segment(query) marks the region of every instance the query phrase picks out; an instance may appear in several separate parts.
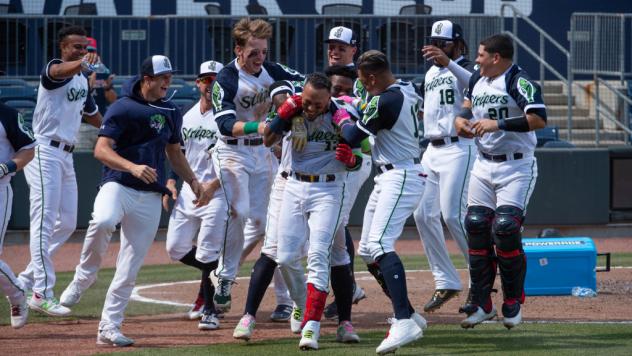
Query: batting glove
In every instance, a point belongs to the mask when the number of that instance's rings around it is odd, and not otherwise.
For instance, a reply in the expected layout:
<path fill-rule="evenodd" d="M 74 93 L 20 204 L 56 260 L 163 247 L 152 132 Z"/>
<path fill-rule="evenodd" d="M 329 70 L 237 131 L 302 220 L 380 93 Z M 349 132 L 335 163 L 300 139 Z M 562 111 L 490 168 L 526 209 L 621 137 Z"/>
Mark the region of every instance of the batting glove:
<path fill-rule="evenodd" d="M 296 94 L 286 99 L 284 103 L 280 105 L 277 111 L 278 116 L 283 120 L 287 120 L 299 114 L 302 110 L 302 97 Z"/>
<path fill-rule="evenodd" d="M 351 118 L 349 113 L 344 109 L 339 109 L 333 114 L 332 118 L 332 122 L 339 127 L 341 127 L 347 124 L 351 123 Z"/>
<path fill-rule="evenodd" d="M 292 141 L 292 145 L 295 150 L 299 152 L 303 151 L 307 142 L 307 130 L 305 126 L 303 117 L 299 116 L 292 117 L 291 137 Z"/>
<path fill-rule="evenodd" d="M 348 145 L 343 143 L 339 143 L 336 148 L 336 159 L 340 161 L 345 164 L 349 168 L 353 168 L 356 164 L 356 157 L 353 153 L 351 147 Z"/>

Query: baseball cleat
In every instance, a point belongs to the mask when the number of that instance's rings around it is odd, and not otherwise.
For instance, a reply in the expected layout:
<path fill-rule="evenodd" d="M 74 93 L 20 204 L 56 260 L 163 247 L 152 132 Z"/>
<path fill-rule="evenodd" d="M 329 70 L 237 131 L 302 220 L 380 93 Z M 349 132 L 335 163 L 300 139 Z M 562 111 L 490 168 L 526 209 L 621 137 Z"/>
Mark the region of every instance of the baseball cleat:
<path fill-rule="evenodd" d="M 354 284 L 354 293 L 352 301 L 353 304 L 357 304 L 362 300 L 367 298 L 365 293 L 363 289 L 356 284 L 355 286 Z"/>
<path fill-rule="evenodd" d="M 432 312 L 439 309 L 441 306 L 449 300 L 459 295 L 460 290 L 448 289 L 437 289 L 434 293 L 430 300 L 424 305 L 424 312 Z"/>
<path fill-rule="evenodd" d="M 80 300 L 82 296 L 82 292 L 74 282 L 71 282 L 62 293 L 60 297 L 60 304 L 66 307 L 70 307 L 76 305 Z"/>
<path fill-rule="evenodd" d="M 281 304 L 276 306 L 275 310 L 271 313 L 270 318 L 271 321 L 278 322 L 285 322 L 289 321 L 292 313 L 293 307 L 289 305 L 283 305 Z"/>
<path fill-rule="evenodd" d="M 219 328 L 220 327 L 220 323 L 215 313 L 211 312 L 204 311 L 202 314 L 201 319 L 199 322 L 198 327 L 199 330 L 215 330 Z"/>
<path fill-rule="evenodd" d="M 204 300 L 203 296 L 199 295 L 198 296 L 190 309 L 187 314 L 189 319 L 192 320 L 196 320 L 201 318 L 202 316 L 203 311 L 204 307 Z"/>
<path fill-rule="evenodd" d="M 503 303 L 502 308 L 503 320 L 503 324 L 507 329 L 511 329 L 521 323 L 522 319 L 521 306 L 519 302 L 515 302 L 514 304 L 507 304 Z"/>
<path fill-rule="evenodd" d="M 99 330 L 96 344 L 99 346 L 103 346 L 126 347 L 131 346 L 135 343 L 133 340 L 125 336 L 116 328 L 107 328 L 109 329 Z"/>
<path fill-rule="evenodd" d="M 23 327 L 26 323 L 28 318 L 28 312 L 29 310 L 26 297 L 24 297 L 22 301 L 18 304 L 11 304 L 9 300 L 10 305 L 11 315 L 11 325 L 14 329 L 18 329 Z M 8 301 L 8 296 L 7 299 Z"/>
<path fill-rule="evenodd" d="M 350 321 L 344 321 L 337 327 L 336 338 L 336 342 L 349 343 L 356 343 L 360 342 L 360 338 L 355 331 L 353 326 Z"/>
<path fill-rule="evenodd" d="M 338 316 L 337 305 L 335 300 L 330 303 L 330 304 L 326 306 L 323 312 L 323 316 L 327 319 L 336 319 Z"/>
<path fill-rule="evenodd" d="M 318 342 L 320 331 L 320 322 L 312 320 L 308 320 L 301 333 L 302 337 L 299 343 L 299 348 L 304 351 L 311 350 L 318 350 Z"/>
<path fill-rule="evenodd" d="M 290 318 L 290 325 L 292 333 L 296 334 L 301 333 L 301 326 L 303 318 L 303 313 L 302 309 L 296 306 L 294 306 L 292 312 L 292 314 Z"/>
<path fill-rule="evenodd" d="M 420 338 L 423 336 L 423 331 L 413 319 L 401 319 L 399 320 L 395 319 L 389 330 L 389 331 L 386 337 L 376 349 L 377 355 L 382 355 L 395 352 L 399 348 Z"/>
<path fill-rule="evenodd" d="M 219 279 L 217 288 L 215 294 L 213 298 L 216 308 L 220 309 L 225 312 L 230 311 L 231 305 L 231 289 L 234 282 L 229 280 Z"/>
<path fill-rule="evenodd" d="M 41 296 L 37 293 L 33 293 L 32 297 L 28 300 L 28 304 L 31 309 L 44 313 L 51 316 L 66 316 L 70 315 L 71 311 L 70 309 L 59 304 L 59 302 L 54 298 L 49 298 L 47 299 Z"/>
<path fill-rule="evenodd" d="M 427 329 L 427 322 L 425 318 L 418 313 L 417 312 L 413 312 L 415 313 L 412 313 L 410 318 L 423 330 Z"/>
<path fill-rule="evenodd" d="M 485 321 L 489 320 L 493 318 L 498 314 L 494 306 L 492 304 L 492 310 L 487 314 L 482 307 L 478 306 L 475 312 L 471 314 L 465 319 L 461 323 L 461 328 L 473 328 L 477 325 Z"/>
<path fill-rule="evenodd" d="M 252 315 L 245 314 L 240 320 L 234 330 L 233 337 L 236 339 L 241 339 L 247 341 L 251 338 L 253 332 L 256 324 L 255 319 Z"/>

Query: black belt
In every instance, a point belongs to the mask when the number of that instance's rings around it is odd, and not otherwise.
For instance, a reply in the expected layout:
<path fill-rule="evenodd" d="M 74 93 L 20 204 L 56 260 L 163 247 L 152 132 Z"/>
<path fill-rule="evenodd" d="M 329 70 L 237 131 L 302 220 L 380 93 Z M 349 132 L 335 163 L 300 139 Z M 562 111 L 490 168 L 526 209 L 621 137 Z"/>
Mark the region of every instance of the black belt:
<path fill-rule="evenodd" d="M 430 140 L 430 142 L 433 146 L 438 147 L 448 144 L 446 142 L 447 136 L 446 138 Z M 450 142 L 453 143 L 460 141 L 458 136 L 452 136 L 454 137 L 449 137 Z"/>
<path fill-rule="evenodd" d="M 54 140 L 50 140 L 50 146 L 57 148 L 61 148 L 65 151 L 69 153 L 72 153 L 74 150 L 75 146 L 73 145 L 68 145 L 64 144 L 59 141 Z"/>
<path fill-rule="evenodd" d="M 257 146 L 263 144 L 263 140 L 262 138 L 258 138 L 250 139 L 244 138 L 242 139 L 229 139 L 225 140 L 225 143 L 231 145 L 237 145 L 239 144 L 239 140 L 242 140 L 244 145 L 249 146 Z"/>
<path fill-rule="evenodd" d="M 310 182 L 312 183 L 321 181 L 321 175 L 308 175 L 295 172 L 291 172 L 290 174 L 294 176 L 297 180 L 305 182 Z M 324 178 L 324 182 L 330 182 L 335 181 L 336 177 L 334 174 L 326 174 Z"/>
<path fill-rule="evenodd" d="M 496 162 L 504 162 L 508 160 L 508 155 L 503 154 L 499 155 L 491 155 L 484 152 L 480 152 L 483 157 L 488 160 Z M 515 153 L 509 156 L 509 157 L 513 157 L 513 161 L 514 160 L 522 159 L 524 157 L 522 153 Z"/>
<path fill-rule="evenodd" d="M 377 166 L 378 174 L 383 173 L 389 170 L 391 170 L 395 168 L 393 165 L 394 164 L 389 163 L 381 166 Z M 420 159 L 418 158 L 414 158 L 413 160 L 414 164 L 418 164 L 420 163 Z"/>
<path fill-rule="evenodd" d="M 282 171 L 280 175 L 283 177 L 281 178 L 287 179 L 289 175 L 287 171 Z"/>

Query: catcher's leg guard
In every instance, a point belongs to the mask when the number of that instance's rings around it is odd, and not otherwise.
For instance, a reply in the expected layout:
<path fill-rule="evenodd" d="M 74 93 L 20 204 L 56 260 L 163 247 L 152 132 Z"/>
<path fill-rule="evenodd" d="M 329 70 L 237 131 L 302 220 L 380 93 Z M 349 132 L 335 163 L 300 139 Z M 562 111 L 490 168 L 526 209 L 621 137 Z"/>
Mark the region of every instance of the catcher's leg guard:
<path fill-rule="evenodd" d="M 497 208 L 492 230 L 497 253 L 503 292 L 505 301 L 511 300 L 510 302 L 518 301 L 522 304 L 524 301 L 524 284 L 526 273 L 526 260 L 521 242 L 521 229 L 524 218 L 522 209 L 508 205 L 504 205 Z"/>
<path fill-rule="evenodd" d="M 470 291 L 472 307 L 466 305 L 462 309 L 468 314 L 476 310 L 476 306 L 481 306 L 488 313 L 491 309 L 491 293 L 496 273 L 496 266 L 495 257 L 493 251 L 492 228 L 492 222 L 494 218 L 494 210 L 483 206 L 469 206 L 467 212 L 465 219 L 465 226 L 468 237 L 468 241 L 470 265 L 470 274 L 471 282 Z"/>

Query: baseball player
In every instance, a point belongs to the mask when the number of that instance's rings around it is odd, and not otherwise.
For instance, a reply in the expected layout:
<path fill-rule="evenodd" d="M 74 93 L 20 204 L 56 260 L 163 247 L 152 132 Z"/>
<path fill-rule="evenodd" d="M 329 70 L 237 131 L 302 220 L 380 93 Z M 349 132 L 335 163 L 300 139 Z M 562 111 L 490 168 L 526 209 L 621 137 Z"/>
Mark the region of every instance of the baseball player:
<path fill-rule="evenodd" d="M 334 116 L 350 118 L 349 112 L 332 100 L 330 95 L 331 83 L 323 73 L 314 73 L 307 77 L 302 94 L 289 97 L 277 110 L 278 116 L 266 128 L 266 144 L 272 144 L 290 129 L 290 119 L 299 113 L 303 116 L 307 134 L 307 142 L 301 151 L 292 146 L 290 170 L 283 195 L 278 224 L 277 258 L 292 297 L 299 306 L 301 297 L 306 296 L 302 335 L 299 345 L 302 350 L 317 349 L 320 332 L 320 322 L 328 291 L 330 266 L 348 266 L 349 260 L 344 239 L 335 239 L 335 232 L 342 220 L 343 201 L 349 197 L 344 188 L 348 169 L 358 169 L 362 162 L 352 151 L 350 146 L 340 139 L 338 128 L 333 124 Z M 307 260 L 307 287 L 303 282 L 303 277 L 297 278 L 297 271 L 301 271 L 302 248 L 307 238 L 309 245 Z M 352 283 L 351 273 L 346 273 L 347 281 L 347 285 Z"/>
<path fill-rule="evenodd" d="M 474 160 L 475 150 L 472 139 L 457 136 L 453 124 L 455 116 L 461 109 L 473 66 L 463 55 L 468 51 L 460 26 L 448 20 L 434 22 L 432 27 L 430 43 L 422 48 L 424 58 L 433 62 L 433 66 L 427 71 L 420 90 L 423 100 L 424 137 L 430 141 L 422 160 L 423 171 L 428 175 L 424 192 L 420 205 L 415 211 L 414 217 L 435 282 L 435 290 L 431 298 L 424 306 L 424 311 L 429 312 L 439 309 L 445 302 L 458 295 L 461 288 L 460 277 L 449 256 L 445 242 L 441 220 L 442 215 L 451 234 L 464 255 L 467 264 L 468 258 L 467 241 L 463 225 L 466 209 L 469 174 Z"/>
<path fill-rule="evenodd" d="M 171 214 L 167 233 L 166 248 L 172 260 L 181 262 L 201 270 L 201 287 L 203 298 L 203 308 L 198 326 L 199 330 L 212 330 L 220 327 L 213 303 L 214 287 L 210 279 L 210 274 L 217 266 L 220 253 L 226 236 L 228 215 L 226 215 L 227 205 L 223 195 L 218 192 L 215 193 L 209 205 L 203 208 L 197 208 L 193 203 L 195 196 L 190 186 L 185 182 L 178 196 L 176 187 L 177 175 L 173 174 L 167 182 L 167 186 L 176 202 Z M 201 64 L 196 84 L 200 93 L 200 100 L 184 115 L 181 134 L 185 156 L 198 181 L 212 182 L 214 189 L 219 188 L 219 182 L 214 171 L 208 150 L 213 148 L 217 140 L 217 127 L 212 112 L 211 86 L 216 76 L 224 65 L 215 61 L 208 61 Z M 163 195 L 163 206 L 167 211 L 169 196 Z M 192 245 L 192 239 L 197 232 L 197 246 Z"/>
<path fill-rule="evenodd" d="M 357 40 L 352 30 L 343 26 L 338 26 L 331 29 L 327 41 L 327 52 L 329 68 L 327 74 L 332 82 L 332 97 L 344 96 L 353 96 L 353 83 L 350 91 L 348 83 L 349 78 L 354 81 L 358 79 L 353 59 L 357 51 Z M 350 197 L 345 203 L 345 207 L 343 215 L 343 222 L 336 234 L 344 234 L 350 259 L 349 268 L 353 274 L 353 266 L 355 254 L 355 247 L 347 226 L 350 211 L 363 184 L 371 173 L 370 145 L 367 140 L 358 153 L 363 154 L 363 164 L 359 170 L 350 172 L 348 182 L 346 186 L 349 191 Z M 345 285 L 344 289 L 338 289 L 337 293 L 345 298 L 349 291 L 352 295 L 352 302 L 357 303 L 366 297 L 363 289 L 358 287 L 354 279 L 352 285 Z M 324 315 L 328 318 L 335 318 L 338 314 L 338 304 L 335 300 L 325 308 Z M 338 273 L 347 273 L 340 270 L 332 272 L 332 283 L 336 283 Z M 346 70 L 338 67 L 346 67 Z M 343 306 L 348 304 L 344 301 Z M 333 292 L 336 294 L 336 287 Z M 345 290 L 350 287 L 350 291 Z M 344 307 L 350 311 L 349 307 Z"/>
<path fill-rule="evenodd" d="M 404 267 L 393 247 L 401 233 L 406 220 L 418 205 L 424 189 L 425 177 L 419 160 L 420 150 L 417 137 L 417 116 L 420 100 L 412 83 L 396 80 L 392 75 L 387 57 L 379 51 L 371 50 L 362 54 L 357 63 L 359 79 L 370 96 L 362 119 L 354 123 L 350 120 L 335 120 L 352 144 L 357 143 L 371 135 L 374 139 L 372 145 L 372 156 L 378 172 L 364 215 L 362 236 L 358 252 L 382 287 L 385 293 L 392 301 L 395 317 L 387 336 L 375 350 L 379 354 L 391 352 L 404 345 L 420 338 L 426 325 L 426 320 L 414 311 L 408 299 Z"/>
<path fill-rule="evenodd" d="M 97 345 L 129 346 L 133 344 L 133 340 L 124 336 L 120 330 L 137 274 L 157 232 L 160 216 L 162 194 L 171 194 L 165 186 L 165 157 L 169 160 L 170 166 L 189 186 L 195 198 L 194 205 L 201 206 L 209 202 L 212 189 L 211 185 L 199 183 L 180 148 L 180 137 L 182 118 L 178 109 L 174 104 L 164 99 L 171 82 L 173 69 L 168 58 L 161 55 L 154 55 L 143 61 L 140 73 L 125 83 L 122 97 L 109 107 L 95 149 L 95 157 L 104 164 L 101 186 L 94 203 L 94 208 L 78 265 L 73 280 L 67 289 L 73 297 L 67 299 L 76 302 L 84 291 L 95 281 L 97 272 L 117 224 L 121 223 L 121 243 L 115 274 L 106 296 L 98 330 Z"/>
<path fill-rule="evenodd" d="M 222 260 L 227 267 L 226 261 L 232 262 L 235 270 L 243 250 L 244 242 L 244 228 L 248 218 L 256 229 L 255 235 L 265 234 L 266 211 L 271 187 L 278 163 L 277 159 L 263 144 L 263 140 L 258 132 L 260 123 L 264 127 L 264 121 L 270 109 L 270 100 L 267 88 L 274 82 L 280 80 L 304 80 L 300 73 L 279 64 L 266 61 L 268 41 L 272 33 L 272 26 L 264 20 L 243 18 L 234 25 L 233 34 L 237 58 L 224 67 L 219 73 L 213 87 L 213 110 L 220 134 L 213 156 L 214 165 L 229 206 L 231 217 L 229 224 L 236 224 L 223 253 Z M 227 309 L 231 302 L 230 289 L 236 272 L 226 271 L 220 267 L 218 272 L 219 282 L 214 299 L 216 306 Z"/>
<path fill-rule="evenodd" d="M 470 328 L 497 315 L 490 296 L 498 264 L 504 297 L 502 308 L 503 323 L 508 329 L 520 324 L 522 317 L 521 306 L 524 302 L 524 283 L 526 271 L 526 261 L 521 241 L 521 231 L 527 205 L 534 188 L 537 176 L 537 165 L 534 153 L 537 139 L 533 130 L 545 127 L 547 115 L 540 88 L 520 67 L 512 62 L 514 44 L 509 36 L 498 34 L 490 37 L 480 42 L 476 62 L 481 68 L 472 75 L 462 111 L 455 120 L 455 127 L 459 136 L 474 138 L 478 149 L 478 155 L 473 167 L 469 184 L 467 213 L 465 219 L 465 226 L 468 236 L 471 288 L 471 304 L 464 309 L 469 316 L 460 323 L 463 328 Z"/>
<path fill-rule="evenodd" d="M 73 26 L 61 29 L 58 34 L 61 52 L 61 59 L 53 59 L 42 69 L 36 107 L 33 116 L 33 129 L 37 144 L 33 161 L 25 169 L 25 175 L 30 191 L 30 242 L 31 260 L 25 271 L 20 274 L 19 278 L 26 290 L 32 290 L 33 294 L 28 303 L 32 309 L 53 316 L 64 316 L 70 314 L 71 310 L 61 305 L 52 294 L 56 279 L 52 258 L 56 251 L 70 236 L 76 227 L 78 194 L 72 154 L 82 117 L 90 124 L 96 127 L 101 126 L 101 116 L 93 99 L 89 94 L 88 75 L 98 60 L 97 52 L 88 53 L 86 49 L 87 43 L 86 33 L 83 28 Z"/>
<path fill-rule="evenodd" d="M 31 130 L 25 122 L 21 114 L 16 110 L 0 102 L 0 163 L 0 200 L 0 213 L 3 217 L 0 229 L 0 256 L 2 252 L 3 241 L 11 215 L 13 195 L 13 191 L 10 184 L 11 177 L 33 159 L 34 155 L 35 139 Z M 0 287 L 10 303 L 11 326 L 17 329 L 22 327 L 26 324 L 28 317 L 27 295 L 22 283 L 17 279 L 9 266 L 0 258 Z"/>

